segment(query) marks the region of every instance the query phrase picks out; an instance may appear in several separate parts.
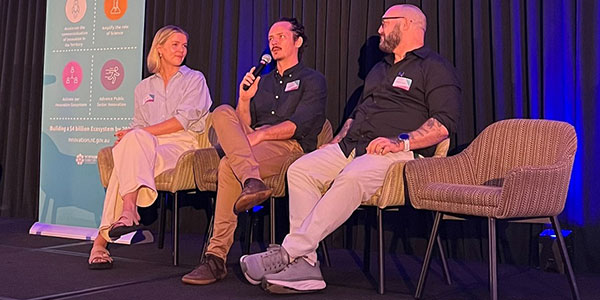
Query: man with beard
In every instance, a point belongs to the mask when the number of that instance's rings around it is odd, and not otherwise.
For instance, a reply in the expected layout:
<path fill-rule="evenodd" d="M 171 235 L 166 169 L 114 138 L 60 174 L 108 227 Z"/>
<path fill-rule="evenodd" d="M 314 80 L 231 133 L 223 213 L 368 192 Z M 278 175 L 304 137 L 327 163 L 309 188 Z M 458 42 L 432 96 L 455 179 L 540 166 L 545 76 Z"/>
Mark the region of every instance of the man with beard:
<path fill-rule="evenodd" d="M 326 285 L 322 277 L 317 259 L 316 251 L 319 242 L 347 220 L 362 201 L 367 201 L 382 184 L 388 167 L 394 162 L 411 160 L 417 155 L 432 156 L 436 145 L 455 131 L 459 112 L 461 90 L 454 69 L 448 61 L 424 46 L 424 36 L 426 28 L 426 18 L 420 9 L 412 5 L 395 5 L 388 9 L 383 16 L 378 32 L 380 36 L 380 49 L 390 54 L 374 67 L 367 76 L 361 100 L 339 133 L 330 143 L 296 161 L 288 170 L 288 179 L 290 210 L 290 231 L 281 246 L 273 245 L 265 252 L 242 257 L 240 263 L 245 276 L 252 283 L 262 283 L 263 287 L 273 293 L 309 292 L 324 289 Z M 321 197 L 321 191 L 330 185 L 328 191 Z"/>
<path fill-rule="evenodd" d="M 221 160 L 218 169 L 218 182 L 213 234 L 206 252 L 206 260 L 182 278 L 183 283 L 203 285 L 223 279 L 227 275 L 226 262 L 228 253 L 232 245 L 237 224 L 237 214 L 252 208 L 269 198 L 272 192 L 261 179 L 280 174 L 283 163 L 293 155 L 313 151 L 317 145 L 317 137 L 325 121 L 325 110 L 327 93 L 325 77 L 317 71 L 304 66 L 300 62 L 302 51 L 307 39 L 302 25 L 294 18 L 282 18 L 271 26 L 268 35 L 269 47 L 273 58 L 276 62 L 276 69 L 262 77 L 253 75 L 254 67 L 247 73 L 239 85 L 239 97 L 236 109 L 226 104 L 217 107 L 213 113 L 213 124 L 221 147 L 225 155 Z"/>

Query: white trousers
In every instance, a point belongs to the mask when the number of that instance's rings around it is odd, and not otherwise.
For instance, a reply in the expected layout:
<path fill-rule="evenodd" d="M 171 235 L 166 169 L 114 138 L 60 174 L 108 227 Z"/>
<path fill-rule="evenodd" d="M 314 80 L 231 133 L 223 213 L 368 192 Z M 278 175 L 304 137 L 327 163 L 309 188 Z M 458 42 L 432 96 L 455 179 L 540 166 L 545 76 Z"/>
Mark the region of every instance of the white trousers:
<path fill-rule="evenodd" d="M 138 190 L 137 206 L 144 207 L 150 206 L 158 198 L 154 178 L 158 175 L 167 170 L 174 168 L 179 157 L 186 151 L 198 148 L 197 133 L 192 131 L 180 131 L 166 135 L 155 136 L 142 129 L 135 129 L 125 135 L 119 143 L 112 148 L 114 165 L 106 192 L 99 233 L 105 240 L 110 241 L 108 234 L 111 224 L 117 221 L 121 215 L 123 208 L 123 201 L 122 196 Z"/>
<path fill-rule="evenodd" d="M 390 165 L 397 161 L 406 161 L 414 159 L 413 152 L 407 152 L 389 153 L 385 155 L 365 154 L 355 159 L 353 154 L 346 158 L 338 144 L 332 144 L 301 157 L 291 165 L 287 173 L 289 194 L 290 233 L 286 236 L 282 244 L 283 248 L 287 251 L 291 258 L 304 257 L 313 265 L 317 262 L 316 250 L 319 242 L 345 222 L 359 205 L 370 198 L 383 183 L 385 175 Z M 321 193 L 330 185 L 332 186 L 323 194 Z"/>

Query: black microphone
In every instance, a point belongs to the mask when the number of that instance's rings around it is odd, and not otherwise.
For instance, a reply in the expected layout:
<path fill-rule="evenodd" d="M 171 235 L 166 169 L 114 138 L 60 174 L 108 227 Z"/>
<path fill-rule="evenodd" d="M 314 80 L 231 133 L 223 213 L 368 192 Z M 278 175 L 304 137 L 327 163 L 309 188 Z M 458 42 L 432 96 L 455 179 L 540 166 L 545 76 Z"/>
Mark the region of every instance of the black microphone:
<path fill-rule="evenodd" d="M 263 54 L 259 63 L 256 67 L 252 74 L 256 77 L 261 73 L 265 66 L 271 62 L 273 60 L 272 59 L 271 55 L 267 54 Z M 245 84 L 243 86 L 243 90 L 246 91 L 251 87 Z"/>

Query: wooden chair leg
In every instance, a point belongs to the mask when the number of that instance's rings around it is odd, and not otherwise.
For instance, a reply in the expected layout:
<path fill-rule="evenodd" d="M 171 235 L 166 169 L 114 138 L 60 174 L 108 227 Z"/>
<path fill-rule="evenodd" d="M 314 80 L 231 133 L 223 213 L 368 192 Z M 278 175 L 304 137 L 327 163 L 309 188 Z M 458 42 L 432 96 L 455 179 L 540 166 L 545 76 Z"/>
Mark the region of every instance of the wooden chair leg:
<path fill-rule="evenodd" d="M 566 245 L 557 216 L 551 217 L 551 221 L 559 246 L 561 255 L 567 270 L 567 274 L 570 286 L 573 299 L 577 300 L 581 300 L 575 277 L 567 250 Z"/>
<path fill-rule="evenodd" d="M 378 267 L 379 277 L 378 290 L 377 290 L 379 294 L 383 295 L 385 291 L 385 266 L 384 245 L 384 241 L 383 218 L 383 210 L 377 206 L 377 215 L 378 237 Z"/>
<path fill-rule="evenodd" d="M 179 219 L 178 212 L 179 208 L 178 201 L 178 192 L 174 192 L 173 215 L 173 265 L 176 266 L 179 264 Z"/>
<path fill-rule="evenodd" d="M 432 250 L 436 239 L 439 226 L 443 213 L 439 212 L 436 212 L 429 240 L 428 239 L 428 244 L 423 263 L 417 287 L 414 297 L 416 299 L 420 299 L 422 296 L 424 285 L 428 276 L 429 266 L 431 259 Z"/>
<path fill-rule="evenodd" d="M 496 219 L 489 217 L 488 220 L 488 233 L 489 271 L 489 276 L 490 300 L 498 300 L 497 279 L 497 264 L 496 241 Z"/>
<path fill-rule="evenodd" d="M 158 239 L 158 248 L 163 250 L 164 246 L 165 229 L 166 225 L 166 208 L 168 199 L 167 194 L 169 193 L 166 193 L 162 192 L 159 198 L 159 223 L 158 228 L 159 226 Z"/>

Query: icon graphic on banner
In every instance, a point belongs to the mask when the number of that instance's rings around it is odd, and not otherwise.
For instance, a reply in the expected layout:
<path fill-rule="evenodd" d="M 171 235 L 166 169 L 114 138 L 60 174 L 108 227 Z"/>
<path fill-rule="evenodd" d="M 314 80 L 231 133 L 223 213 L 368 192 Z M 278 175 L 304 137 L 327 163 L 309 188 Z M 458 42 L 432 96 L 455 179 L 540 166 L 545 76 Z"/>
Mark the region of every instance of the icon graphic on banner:
<path fill-rule="evenodd" d="M 76 23 L 80 21 L 84 16 L 87 8 L 86 0 L 67 0 L 66 2 L 65 9 L 65 13 L 68 20 L 72 23 Z"/>
<path fill-rule="evenodd" d="M 71 61 L 64 67 L 62 77 L 64 87 L 69 91 L 75 91 L 80 85 L 82 80 L 83 74 L 81 67 L 77 62 Z"/>
<path fill-rule="evenodd" d="M 114 85 L 117 79 L 120 75 L 120 73 L 118 73 L 119 69 L 119 67 L 117 66 L 115 66 L 111 68 L 107 68 L 105 71 L 105 78 L 111 82 Z"/>
<path fill-rule="evenodd" d="M 113 7 L 111 9 L 110 14 L 113 15 L 117 15 L 121 13 L 121 9 L 120 9 L 118 4 L 118 0 L 113 0 Z"/>
<path fill-rule="evenodd" d="M 114 90 L 118 88 L 123 81 L 124 77 L 124 69 L 122 64 L 116 59 L 113 59 L 106 62 L 101 69 L 102 74 L 101 75 L 101 82 L 105 89 L 110 90 Z"/>
<path fill-rule="evenodd" d="M 77 165 L 83 165 L 84 161 L 84 156 L 80 153 L 76 155 L 75 161 Z"/>
<path fill-rule="evenodd" d="M 120 19 L 125 13 L 127 9 L 127 0 L 105 0 L 104 3 L 104 11 L 107 18 L 114 21 Z"/>

